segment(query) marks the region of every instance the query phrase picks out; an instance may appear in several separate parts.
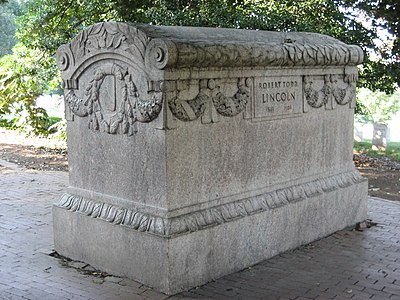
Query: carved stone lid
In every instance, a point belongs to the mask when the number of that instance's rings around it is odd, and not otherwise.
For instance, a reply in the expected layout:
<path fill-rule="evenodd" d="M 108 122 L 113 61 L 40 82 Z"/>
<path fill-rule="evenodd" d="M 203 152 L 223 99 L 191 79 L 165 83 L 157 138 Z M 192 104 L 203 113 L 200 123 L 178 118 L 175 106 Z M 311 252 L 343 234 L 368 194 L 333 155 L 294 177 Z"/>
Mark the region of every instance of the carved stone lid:
<path fill-rule="evenodd" d="M 60 46 L 57 55 L 60 69 L 69 73 L 69 68 L 76 69 L 84 61 L 102 53 L 114 53 L 124 56 L 129 60 L 133 60 L 144 68 L 158 69 L 190 67 L 199 68 L 215 67 L 226 68 L 236 67 L 301 66 L 337 66 L 356 65 L 362 63 L 363 53 L 360 47 L 353 45 L 348 45 L 334 38 L 316 33 L 294 32 L 277 32 L 235 29 L 187 27 L 157 26 L 138 24 L 109 22 L 96 24 L 85 29 L 69 44 Z"/>

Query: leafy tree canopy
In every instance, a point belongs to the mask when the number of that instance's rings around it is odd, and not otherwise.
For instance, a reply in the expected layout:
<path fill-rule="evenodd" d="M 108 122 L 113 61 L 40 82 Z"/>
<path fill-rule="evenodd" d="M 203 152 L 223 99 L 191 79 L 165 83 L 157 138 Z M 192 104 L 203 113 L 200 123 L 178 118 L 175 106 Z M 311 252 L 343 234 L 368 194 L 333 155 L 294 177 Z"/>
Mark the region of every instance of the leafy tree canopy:
<path fill-rule="evenodd" d="M 0 61 L 0 113 L 8 111 L 15 101 L 21 103 L 30 111 L 34 105 L 35 97 L 49 88 L 49 82 L 53 82 L 57 71 L 54 61 L 55 51 L 60 45 L 69 41 L 84 28 L 100 21 L 124 21 L 162 25 L 175 25 L 221 27 L 283 31 L 311 31 L 329 35 L 350 44 L 360 45 L 366 52 L 365 62 L 360 72 L 360 84 L 373 90 L 393 92 L 400 80 L 400 60 L 398 35 L 400 14 L 398 0 L 378 0 L 374 1 L 362 0 L 307 0 L 303 1 L 291 0 L 285 1 L 273 0 L 119 0 L 27 0 L 27 4 L 23 14 L 18 21 L 17 39 L 21 42 L 13 48 L 13 54 L 4 56 Z M 397 38 L 393 41 L 388 41 L 380 35 L 380 29 L 386 30 Z M 21 4 L 23 0 L 8 0 L 6 4 L 0 4 L 0 8 L 13 3 Z M 374 58 L 369 53 L 374 53 L 378 56 Z M 11 27 L 5 31 L 13 32 Z M 5 18 L 1 17 L 0 26 Z"/>
<path fill-rule="evenodd" d="M 19 37 L 23 43 L 53 54 L 59 45 L 70 40 L 85 27 L 101 21 L 126 21 L 164 25 L 208 26 L 283 31 L 312 31 L 330 35 L 348 43 L 360 45 L 366 52 L 365 64 L 360 73 L 361 84 L 373 90 L 380 90 L 392 93 L 400 79 L 399 56 L 399 44 L 398 39 L 383 51 L 378 29 L 383 28 L 398 37 L 399 27 L 400 6 L 397 0 L 380 0 L 376 1 L 358 0 L 338 0 L 328 1 L 324 0 L 288 1 L 272 0 L 268 1 L 256 0 L 160 0 L 156 1 L 144 0 L 106 0 L 33 0 L 29 3 L 27 12 L 20 20 Z M 368 54 L 370 51 L 380 53 L 379 60 L 372 60 Z M 366 25 L 363 16 L 368 16 L 372 21 Z"/>
<path fill-rule="evenodd" d="M 11 48 L 15 45 L 16 41 L 14 37 L 16 29 L 17 29 L 16 18 L 22 14 L 22 10 L 23 4 L 15 0 L 5 1 L 0 1 L 0 57 L 1 57 L 12 52 Z"/>
<path fill-rule="evenodd" d="M 388 95 L 382 92 L 372 92 L 367 89 L 363 88 L 358 91 L 358 99 L 363 105 L 366 109 L 365 114 L 356 116 L 359 122 L 372 123 L 387 124 L 393 117 L 396 113 L 400 111 L 400 104 L 399 100 L 400 96 L 400 91 L 397 91 L 391 95 Z"/>
<path fill-rule="evenodd" d="M 372 90 L 382 90 L 386 92 L 393 92 L 395 87 L 400 87 L 400 1 L 396 0 L 379 0 L 375 1 L 361 0 L 344 0 L 346 6 L 352 7 L 353 17 L 357 17 L 360 19 L 377 33 L 372 49 L 378 58 L 369 63 L 364 64 L 364 69 L 362 73 L 364 75 L 363 82 L 363 86 L 370 88 Z M 387 39 L 387 34 L 391 35 Z"/>

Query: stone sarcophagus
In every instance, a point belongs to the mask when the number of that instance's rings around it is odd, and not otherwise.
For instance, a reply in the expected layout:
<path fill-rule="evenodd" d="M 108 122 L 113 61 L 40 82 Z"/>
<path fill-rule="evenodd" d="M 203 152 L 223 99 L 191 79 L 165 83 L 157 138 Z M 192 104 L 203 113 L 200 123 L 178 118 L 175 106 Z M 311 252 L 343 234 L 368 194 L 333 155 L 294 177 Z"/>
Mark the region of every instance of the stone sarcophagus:
<path fill-rule="evenodd" d="M 113 274 L 132 278 L 168 294 L 172 294 L 244 268 L 284 251 L 315 240 L 366 219 L 367 182 L 354 168 L 352 161 L 353 129 L 353 113 L 358 64 L 362 63 L 363 53 L 359 47 L 345 44 L 330 37 L 311 33 L 284 33 L 227 29 L 152 26 L 123 23 L 100 23 L 86 29 L 70 43 L 60 47 L 57 55 L 64 85 L 68 134 L 70 185 L 64 196 L 53 208 L 55 244 L 56 250 L 62 255 L 85 262 Z"/>

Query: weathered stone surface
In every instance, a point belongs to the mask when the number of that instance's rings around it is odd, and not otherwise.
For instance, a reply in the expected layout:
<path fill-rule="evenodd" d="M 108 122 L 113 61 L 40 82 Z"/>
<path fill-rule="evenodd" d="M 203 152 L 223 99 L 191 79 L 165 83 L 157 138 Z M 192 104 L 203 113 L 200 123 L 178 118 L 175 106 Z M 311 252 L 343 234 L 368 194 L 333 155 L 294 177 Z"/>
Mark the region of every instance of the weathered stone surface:
<path fill-rule="evenodd" d="M 360 47 L 347 45 L 329 37 L 310 33 L 284 33 L 222 29 L 175 27 L 162 27 L 121 23 L 100 23 L 86 29 L 70 43 L 59 48 L 58 61 L 64 83 L 68 129 L 70 185 L 66 193 L 53 208 L 56 250 L 63 255 L 87 262 L 112 274 L 131 277 L 166 293 L 171 294 L 245 267 L 283 251 L 314 240 L 365 219 L 367 185 L 352 164 L 353 112 L 357 74 L 356 65 L 363 61 Z"/>

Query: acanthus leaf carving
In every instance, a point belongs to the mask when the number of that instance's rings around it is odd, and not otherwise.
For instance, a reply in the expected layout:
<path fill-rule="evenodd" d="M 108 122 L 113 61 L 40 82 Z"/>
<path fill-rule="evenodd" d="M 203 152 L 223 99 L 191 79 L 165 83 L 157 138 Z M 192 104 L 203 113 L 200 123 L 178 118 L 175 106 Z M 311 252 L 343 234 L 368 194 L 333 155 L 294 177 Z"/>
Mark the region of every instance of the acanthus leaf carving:
<path fill-rule="evenodd" d="M 75 44 L 76 52 L 80 58 L 91 52 L 103 49 L 120 49 L 128 52 L 135 56 L 140 57 L 144 61 L 145 52 L 149 39 L 144 32 L 126 23 L 116 23 L 110 22 L 108 23 L 99 23 L 92 26 L 80 33 L 77 38 L 72 44 Z"/>

